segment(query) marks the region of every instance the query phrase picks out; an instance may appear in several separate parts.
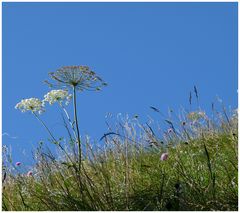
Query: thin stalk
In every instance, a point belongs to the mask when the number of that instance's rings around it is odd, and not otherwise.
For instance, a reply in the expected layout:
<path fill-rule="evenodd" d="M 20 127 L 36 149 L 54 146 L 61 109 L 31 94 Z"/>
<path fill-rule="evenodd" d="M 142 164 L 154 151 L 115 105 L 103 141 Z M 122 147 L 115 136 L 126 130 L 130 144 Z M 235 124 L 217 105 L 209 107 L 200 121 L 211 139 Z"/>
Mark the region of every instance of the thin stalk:
<path fill-rule="evenodd" d="M 63 115 L 62 116 L 64 124 L 65 127 L 69 136 L 70 141 L 73 142 L 74 140 L 74 144 L 70 143 L 69 142 L 71 149 L 72 147 L 72 149 L 74 156 L 74 162 L 77 162 L 77 157 L 75 145 L 76 139 L 77 141 L 76 137 L 73 139 L 67 124 L 65 119 Z"/>
<path fill-rule="evenodd" d="M 57 142 L 57 141 L 49 129 L 46 125 L 38 116 L 34 111 L 33 113 L 37 119 L 45 128 L 54 141 Z M 76 175 L 78 179 L 80 188 L 80 192 L 82 196 L 83 188 L 81 178 L 81 173 L 79 169 L 79 174 L 77 174 L 77 169 L 78 171 L 77 167 L 74 166 L 75 172 L 76 170 Z M 58 145 L 64 152 L 72 164 L 74 165 L 74 163 L 64 148 L 59 144 Z"/>
<path fill-rule="evenodd" d="M 81 144 L 79 128 L 78 123 L 77 112 L 77 108 L 76 93 L 76 89 L 74 85 L 73 88 L 73 98 L 74 114 L 74 120 L 77 132 L 78 151 L 79 159 L 78 165 L 79 167 L 78 166 L 79 174 L 80 188 L 80 192 L 82 195 L 83 191 L 83 187 L 81 177 L 81 171 L 82 155 Z M 82 197 L 83 199 L 83 196 Z"/>
<path fill-rule="evenodd" d="M 64 106 L 60 103 L 59 104 L 60 108 L 63 110 L 68 120 L 70 126 L 71 126 L 73 133 L 73 134 L 75 138 L 74 138 L 77 142 L 78 139 L 77 138 L 76 131 L 74 125 L 74 123 L 72 122 L 70 117 L 67 111 Z M 70 132 L 68 131 L 69 135 L 71 135 Z M 67 126 L 67 125 L 64 126 L 68 129 Z M 72 138 L 71 136 L 69 137 Z M 65 124 L 65 121 L 64 122 Z"/>
<path fill-rule="evenodd" d="M 40 123 L 43 125 L 53 140 L 57 143 L 58 142 L 49 129 L 46 125 L 38 116 L 35 112 L 32 112 Z M 58 145 L 64 152 L 70 161 L 71 162 L 73 163 L 70 157 L 66 151 L 61 145 L 61 144 L 58 143 Z"/>
<path fill-rule="evenodd" d="M 47 131 L 54 141 L 57 142 L 57 141 L 49 129 L 45 124 L 38 116 L 35 112 L 32 112 L 40 123 L 44 126 Z"/>
<path fill-rule="evenodd" d="M 77 113 L 77 109 L 76 94 L 76 89 L 74 85 L 73 90 L 73 97 L 74 113 L 74 119 L 77 132 L 78 147 L 79 161 L 79 172 L 81 169 L 81 159 L 82 161 L 81 157 L 82 159 L 81 153 L 82 155 L 81 150 L 81 144 L 80 135 L 78 123 Z"/>
<path fill-rule="evenodd" d="M 73 122 L 72 122 L 70 117 L 67 111 L 64 106 L 60 103 L 59 104 L 59 105 L 64 112 L 72 129 L 73 131 L 74 136 L 77 141 L 77 136 L 76 135 L 74 126 Z"/>

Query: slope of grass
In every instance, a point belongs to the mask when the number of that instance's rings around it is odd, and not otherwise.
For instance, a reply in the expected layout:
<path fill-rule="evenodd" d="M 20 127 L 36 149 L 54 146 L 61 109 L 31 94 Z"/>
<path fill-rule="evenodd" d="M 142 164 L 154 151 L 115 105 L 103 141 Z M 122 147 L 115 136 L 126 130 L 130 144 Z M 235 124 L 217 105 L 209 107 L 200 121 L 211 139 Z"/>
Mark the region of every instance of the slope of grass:
<path fill-rule="evenodd" d="M 77 161 L 74 145 L 69 144 L 65 146 L 56 144 L 59 149 L 59 158 L 40 146 L 35 153 L 36 166 L 32 170 L 34 175 L 28 175 L 16 172 L 16 165 L 11 167 L 6 157 L 4 161 L 5 165 L 3 173 L 5 177 L 3 184 L 3 210 L 9 211 L 48 210 L 60 211 L 69 210 L 73 211 L 78 210 L 229 210 L 238 211 L 238 145 L 237 116 L 236 112 L 229 118 L 223 119 L 224 114 L 218 114 L 218 119 L 209 119 L 205 114 L 188 114 L 177 124 L 171 120 L 165 121 L 171 128 L 161 133 L 155 132 L 150 125 L 140 125 L 136 119 L 121 121 L 118 126 L 103 137 L 99 146 L 93 144 L 86 138 L 84 142 L 84 152 L 81 177 L 77 173 Z M 165 160 L 161 160 L 161 155 L 166 152 L 169 157 Z M 8 156 L 7 150 L 4 156 Z M 79 179 L 81 178 L 81 185 Z"/>

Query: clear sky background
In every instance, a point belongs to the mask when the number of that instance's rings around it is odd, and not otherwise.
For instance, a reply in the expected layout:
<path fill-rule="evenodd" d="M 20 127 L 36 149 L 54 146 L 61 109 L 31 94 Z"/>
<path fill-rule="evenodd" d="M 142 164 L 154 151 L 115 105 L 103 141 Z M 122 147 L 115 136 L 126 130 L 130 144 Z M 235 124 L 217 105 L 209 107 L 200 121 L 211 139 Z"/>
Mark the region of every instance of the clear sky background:
<path fill-rule="evenodd" d="M 39 140 L 46 140 L 48 136 L 45 131 L 30 113 L 21 113 L 13 107 L 23 98 L 37 97 L 42 98 L 49 89 L 42 81 L 48 78 L 48 73 L 66 65 L 88 65 L 110 85 L 99 92 L 86 92 L 78 95 L 78 103 L 80 128 L 82 135 L 88 134 L 97 140 L 106 132 L 105 115 L 109 112 L 115 115 L 119 113 L 133 115 L 138 114 L 141 121 L 146 122 L 149 116 L 159 119 L 149 106 L 154 106 L 166 113 L 169 107 L 178 110 L 180 106 L 188 106 L 189 93 L 196 84 L 200 94 L 200 106 L 208 112 L 211 108 L 211 104 L 215 99 L 217 94 L 227 106 L 237 107 L 237 65 L 238 61 L 237 48 L 237 3 L 3 3 L 3 104 L 2 108 L 3 120 L 3 133 L 9 133 L 3 135 L 3 144 L 11 145 L 14 161 L 21 161 L 28 162 L 31 158 L 31 148 L 35 146 Z M 62 120 L 56 107 L 48 108 L 46 113 L 42 117 L 57 136 L 61 136 Z"/>

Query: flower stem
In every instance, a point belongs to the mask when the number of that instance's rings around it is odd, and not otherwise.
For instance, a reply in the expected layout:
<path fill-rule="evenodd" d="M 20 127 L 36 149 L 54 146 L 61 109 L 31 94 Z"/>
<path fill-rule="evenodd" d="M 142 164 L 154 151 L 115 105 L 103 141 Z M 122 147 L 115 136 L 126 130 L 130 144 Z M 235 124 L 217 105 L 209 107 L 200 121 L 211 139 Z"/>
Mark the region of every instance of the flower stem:
<path fill-rule="evenodd" d="M 77 140 L 76 131 L 75 130 L 74 123 L 72 122 L 70 117 L 67 111 L 64 106 L 60 103 L 59 104 L 59 105 L 64 112 L 72 129 L 75 139 Z"/>
<path fill-rule="evenodd" d="M 46 125 L 38 116 L 35 112 L 32 112 L 40 123 L 44 126 L 47 131 L 54 141 L 57 142 L 57 141 L 49 129 Z"/>
<path fill-rule="evenodd" d="M 78 148 L 79 161 L 78 164 L 79 168 L 78 166 L 79 173 L 80 189 L 82 195 L 83 192 L 83 188 L 81 178 L 81 169 L 82 157 L 82 153 L 81 144 L 79 128 L 78 123 L 77 114 L 77 110 L 76 93 L 76 89 L 74 85 L 73 87 L 73 98 L 74 114 L 74 120 L 77 132 L 77 136 Z"/>
<path fill-rule="evenodd" d="M 58 142 L 49 129 L 46 125 L 39 117 L 35 112 L 32 112 L 40 123 L 43 125 L 53 140 L 53 141 L 57 143 Z M 71 162 L 73 163 L 70 156 L 69 155 L 66 151 L 61 145 L 61 144 L 58 143 L 58 145 L 61 149 L 62 150 L 63 150 L 66 155 Z"/>
<path fill-rule="evenodd" d="M 77 88 L 73 87 L 73 97 L 74 113 L 74 119 L 77 132 L 78 149 L 79 159 L 79 172 L 81 169 L 81 159 L 82 161 L 81 156 L 82 158 L 81 153 L 82 155 L 81 144 L 80 135 L 78 123 L 77 113 L 77 109 L 76 94 L 76 89 Z"/>

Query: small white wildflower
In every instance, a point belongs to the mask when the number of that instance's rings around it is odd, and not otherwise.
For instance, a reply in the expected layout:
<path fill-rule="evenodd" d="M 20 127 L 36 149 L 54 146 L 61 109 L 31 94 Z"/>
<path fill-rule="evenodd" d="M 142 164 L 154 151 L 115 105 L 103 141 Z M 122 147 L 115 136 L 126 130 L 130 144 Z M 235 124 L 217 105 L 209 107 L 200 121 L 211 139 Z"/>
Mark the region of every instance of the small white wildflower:
<path fill-rule="evenodd" d="M 52 90 L 45 95 L 44 96 L 44 102 L 49 102 L 50 105 L 54 104 L 55 102 L 59 102 L 60 104 L 65 100 L 66 100 L 65 104 L 67 105 L 72 97 L 72 95 L 67 93 L 69 92 L 65 90 L 61 90 L 61 89 L 59 90 Z"/>
<path fill-rule="evenodd" d="M 206 116 L 205 112 L 201 111 L 200 112 L 199 110 L 198 115 L 203 118 Z"/>
<path fill-rule="evenodd" d="M 27 99 L 20 100 L 22 101 L 16 104 L 15 109 L 17 109 L 21 110 L 21 112 L 31 111 L 33 112 L 37 112 L 41 113 L 44 112 L 44 105 L 42 101 L 40 99 L 36 98 L 31 98 Z"/>
<path fill-rule="evenodd" d="M 189 120 L 191 120 L 195 121 L 205 117 L 206 116 L 205 112 L 201 111 L 197 112 L 198 111 L 194 112 L 190 112 L 187 116 Z"/>

